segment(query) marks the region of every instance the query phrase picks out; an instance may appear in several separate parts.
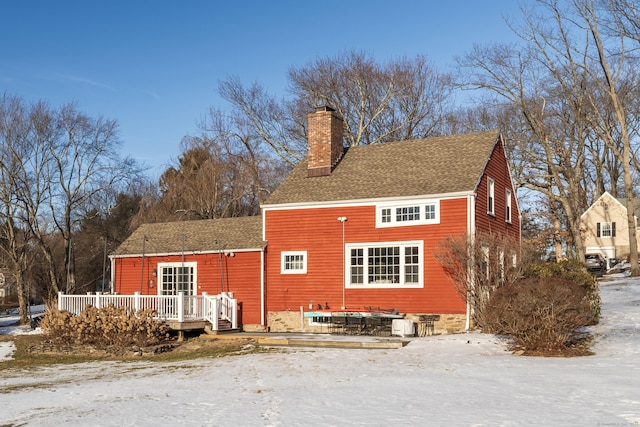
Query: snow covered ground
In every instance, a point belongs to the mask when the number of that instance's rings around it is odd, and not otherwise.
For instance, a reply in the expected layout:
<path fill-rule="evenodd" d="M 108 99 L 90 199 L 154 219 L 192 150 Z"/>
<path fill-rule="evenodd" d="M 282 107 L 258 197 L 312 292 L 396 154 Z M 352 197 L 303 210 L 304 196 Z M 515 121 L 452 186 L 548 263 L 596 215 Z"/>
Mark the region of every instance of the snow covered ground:
<path fill-rule="evenodd" d="M 320 426 L 370 425 L 489 426 L 612 426 L 640 425 L 640 280 L 620 277 L 600 283 L 604 314 L 601 323 L 592 329 L 596 337 L 595 356 L 574 358 L 544 358 L 515 356 L 506 351 L 504 343 L 495 337 L 476 333 L 415 338 L 406 347 L 395 350 L 315 349 L 286 349 L 281 353 L 257 354 L 165 364 L 147 362 L 127 363 L 92 363 L 41 368 L 36 370 L 0 372 L 0 425 L 23 426 L 144 426 L 159 425 L 204 426 L 248 425 L 267 426 L 315 425 Z M 11 347 L 5 344 L 0 350 L 0 357 L 10 357 Z M 0 323 L 0 333 L 11 331 Z"/>

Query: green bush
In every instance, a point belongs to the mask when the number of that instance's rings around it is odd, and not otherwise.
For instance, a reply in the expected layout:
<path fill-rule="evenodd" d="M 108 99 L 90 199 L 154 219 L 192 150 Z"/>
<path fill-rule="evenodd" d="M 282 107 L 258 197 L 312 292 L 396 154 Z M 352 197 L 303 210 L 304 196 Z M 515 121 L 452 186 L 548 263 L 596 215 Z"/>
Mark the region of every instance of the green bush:
<path fill-rule="evenodd" d="M 589 302 L 591 315 L 590 324 L 596 324 L 599 319 L 601 311 L 601 300 L 599 292 L 598 283 L 595 277 L 587 271 L 585 265 L 576 260 L 567 260 L 559 262 L 533 263 L 527 265 L 523 272 L 523 278 L 557 278 L 566 280 L 574 283 L 580 286 L 585 292 Z"/>
<path fill-rule="evenodd" d="M 548 354 L 565 349 L 572 344 L 578 329 L 591 321 L 590 303 L 583 287 L 568 280 L 551 277 L 534 277 L 518 281 L 498 289 L 493 295 L 487 306 L 485 332 L 511 336 L 514 347 L 526 351 L 542 352 Z"/>
<path fill-rule="evenodd" d="M 137 311 L 124 307 L 115 308 L 112 304 L 104 308 L 96 308 L 92 306 L 88 306 L 77 316 L 67 311 L 50 310 L 44 315 L 41 325 L 45 337 L 59 343 L 68 344 L 94 345 L 100 347 L 113 346 L 122 347 L 135 345 L 142 346 L 157 344 L 168 337 L 168 328 L 164 323 L 154 319 L 156 313 L 149 309 Z"/>

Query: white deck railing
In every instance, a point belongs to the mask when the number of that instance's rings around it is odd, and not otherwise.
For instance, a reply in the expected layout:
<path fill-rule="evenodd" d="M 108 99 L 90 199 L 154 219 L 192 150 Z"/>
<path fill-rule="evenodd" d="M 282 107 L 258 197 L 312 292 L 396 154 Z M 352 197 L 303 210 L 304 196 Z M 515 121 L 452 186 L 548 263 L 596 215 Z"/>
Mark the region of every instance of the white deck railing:
<path fill-rule="evenodd" d="M 230 292 L 212 296 L 205 293 L 198 295 L 185 295 L 182 291 L 175 295 L 141 295 L 137 292 L 133 295 L 121 295 L 103 294 L 99 292 L 85 295 L 66 295 L 60 291 L 58 295 L 58 309 L 68 311 L 77 315 L 88 306 L 99 308 L 107 307 L 111 305 L 118 307 L 126 307 L 136 311 L 150 308 L 157 313 L 157 318 L 161 320 L 182 322 L 189 321 L 205 320 L 210 322 L 214 331 L 218 331 L 218 319 L 224 319 L 230 322 L 233 329 L 237 329 L 237 301 Z"/>

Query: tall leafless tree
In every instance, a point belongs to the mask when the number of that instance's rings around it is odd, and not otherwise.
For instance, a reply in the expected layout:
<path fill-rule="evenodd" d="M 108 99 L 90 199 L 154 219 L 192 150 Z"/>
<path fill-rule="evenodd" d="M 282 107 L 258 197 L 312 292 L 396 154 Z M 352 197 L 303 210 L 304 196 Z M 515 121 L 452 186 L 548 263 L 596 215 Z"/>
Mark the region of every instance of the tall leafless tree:
<path fill-rule="evenodd" d="M 62 290 L 74 292 L 74 263 L 72 245 L 73 234 L 78 230 L 79 221 L 89 206 L 94 207 L 101 196 L 138 174 L 140 170 L 131 159 L 120 157 L 118 150 L 120 142 L 116 135 L 117 124 L 113 121 L 90 117 L 79 112 L 72 103 L 55 110 L 42 101 L 27 105 L 20 97 L 5 95 L 0 100 L 0 113 L 2 120 L 0 135 L 3 145 L 3 192 L 10 191 L 12 197 L 3 199 L 5 216 L 10 216 L 15 230 L 24 230 L 22 240 L 28 243 L 32 255 L 37 250 L 46 263 L 48 277 L 45 286 L 50 297 Z M 64 258 L 60 260 L 59 253 L 65 253 Z M 64 250 L 58 252 L 58 246 L 63 246 Z M 60 285 L 66 276 L 65 286 Z M 14 245 L 20 242 L 14 237 Z"/>
<path fill-rule="evenodd" d="M 246 87 L 236 78 L 230 78 L 219 85 L 219 92 L 232 106 L 235 112 L 243 116 L 259 138 L 275 153 L 291 165 L 297 164 L 306 154 L 307 114 L 317 106 L 330 106 L 343 116 L 345 125 L 345 142 L 347 146 L 366 145 L 398 140 L 421 138 L 440 134 L 445 125 L 446 113 L 451 106 L 452 92 L 451 78 L 448 74 L 435 70 L 424 56 L 396 59 L 382 65 L 363 52 L 350 51 L 332 57 L 320 58 L 305 66 L 290 69 L 288 74 L 289 86 L 289 98 L 278 100 L 268 94 L 264 88 L 257 84 Z"/>
<path fill-rule="evenodd" d="M 538 0 L 535 8 L 523 9 L 525 25 L 515 29 L 524 42 L 524 47 L 506 46 L 476 47 L 459 63 L 470 71 L 466 76 L 466 84 L 493 92 L 497 98 L 517 106 L 526 123 L 530 134 L 513 146 L 530 160 L 529 173 L 522 182 L 524 186 L 545 194 L 551 204 L 560 203 L 579 259 L 584 255 L 580 218 L 581 214 L 606 186 L 617 189 L 621 179 L 629 209 L 634 192 L 631 168 L 635 127 L 630 125 L 632 98 L 626 95 L 635 80 L 631 72 L 633 62 L 625 53 L 623 39 L 603 35 L 600 21 L 607 10 L 597 10 L 593 0 L 573 0 L 566 2 L 555 0 Z M 629 223 L 629 230 L 632 256 L 637 253 L 635 246 L 635 224 Z M 638 265 L 632 258 L 632 265 Z"/>

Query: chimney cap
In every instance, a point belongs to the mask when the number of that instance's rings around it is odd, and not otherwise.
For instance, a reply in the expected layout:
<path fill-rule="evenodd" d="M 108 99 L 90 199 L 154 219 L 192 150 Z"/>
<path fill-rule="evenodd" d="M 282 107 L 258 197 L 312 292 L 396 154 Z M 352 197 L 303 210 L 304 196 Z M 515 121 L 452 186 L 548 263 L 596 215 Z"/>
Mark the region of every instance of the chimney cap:
<path fill-rule="evenodd" d="M 319 106 L 315 108 L 315 112 L 335 112 L 335 109 L 325 105 L 326 106 Z"/>

